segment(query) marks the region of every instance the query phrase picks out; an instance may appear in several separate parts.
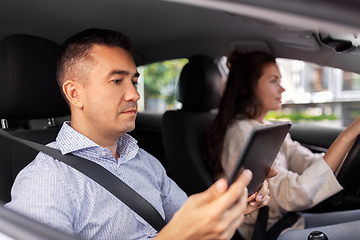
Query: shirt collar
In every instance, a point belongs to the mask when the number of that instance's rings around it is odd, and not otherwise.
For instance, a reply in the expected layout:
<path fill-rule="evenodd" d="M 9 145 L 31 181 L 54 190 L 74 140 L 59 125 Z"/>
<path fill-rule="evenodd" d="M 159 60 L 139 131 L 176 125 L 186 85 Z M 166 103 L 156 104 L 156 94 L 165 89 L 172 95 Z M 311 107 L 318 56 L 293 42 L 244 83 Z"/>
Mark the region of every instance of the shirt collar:
<path fill-rule="evenodd" d="M 118 161 L 123 163 L 135 157 L 139 149 L 139 147 L 137 144 L 137 140 L 136 140 L 131 136 L 127 134 L 125 134 L 125 135 L 118 139 L 117 151 L 120 155 L 120 159 Z"/>
<path fill-rule="evenodd" d="M 62 154 L 72 153 L 73 152 L 95 147 L 101 147 L 91 140 L 74 129 L 70 125 L 70 121 L 63 122 L 63 124 L 56 139 L 59 145 L 59 148 Z M 117 151 L 120 155 L 120 157 L 123 157 L 125 161 L 129 160 L 134 157 L 137 153 L 139 149 L 137 142 L 134 138 L 127 134 L 119 138 L 117 146 Z"/>

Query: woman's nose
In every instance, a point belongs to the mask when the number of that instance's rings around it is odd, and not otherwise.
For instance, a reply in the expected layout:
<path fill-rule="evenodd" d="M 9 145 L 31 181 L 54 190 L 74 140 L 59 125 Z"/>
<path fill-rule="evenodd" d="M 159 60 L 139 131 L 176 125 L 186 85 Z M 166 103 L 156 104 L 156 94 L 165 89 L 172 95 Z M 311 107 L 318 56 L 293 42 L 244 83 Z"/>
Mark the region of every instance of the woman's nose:
<path fill-rule="evenodd" d="M 280 91 L 281 93 L 285 91 L 285 90 L 284 86 L 283 88 L 281 84 L 280 86 Z"/>

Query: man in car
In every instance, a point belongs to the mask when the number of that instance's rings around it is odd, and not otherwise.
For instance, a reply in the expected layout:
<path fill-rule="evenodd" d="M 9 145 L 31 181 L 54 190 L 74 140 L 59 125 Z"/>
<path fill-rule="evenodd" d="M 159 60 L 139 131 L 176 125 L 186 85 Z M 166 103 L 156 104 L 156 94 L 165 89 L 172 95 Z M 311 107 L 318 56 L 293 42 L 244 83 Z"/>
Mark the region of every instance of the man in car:
<path fill-rule="evenodd" d="M 164 239 L 229 239 L 243 220 L 244 214 L 249 210 L 246 187 L 253 174 L 247 169 L 229 189 L 224 178 L 217 182 L 205 192 L 189 197 L 167 176 L 159 161 L 138 147 L 136 140 L 125 133 L 134 129 L 137 112 L 137 102 L 140 97 L 136 89 L 139 74 L 130 52 L 131 47 L 129 39 L 121 33 L 108 30 L 89 29 L 75 35 L 64 42 L 59 55 L 57 75 L 58 83 L 71 111 L 71 122 L 64 122 L 55 142 L 48 145 L 61 150 L 63 154 L 71 153 L 100 164 L 135 190 L 154 206 L 168 224 L 159 233 L 129 208 L 101 186 L 78 171 L 59 161 L 42 153 L 17 176 L 12 191 L 12 201 L 5 206 L 50 226 L 86 239 L 145 239 L 149 238 Z M 269 199 L 267 187 L 264 187 L 254 202 L 253 209 L 266 205 Z"/>

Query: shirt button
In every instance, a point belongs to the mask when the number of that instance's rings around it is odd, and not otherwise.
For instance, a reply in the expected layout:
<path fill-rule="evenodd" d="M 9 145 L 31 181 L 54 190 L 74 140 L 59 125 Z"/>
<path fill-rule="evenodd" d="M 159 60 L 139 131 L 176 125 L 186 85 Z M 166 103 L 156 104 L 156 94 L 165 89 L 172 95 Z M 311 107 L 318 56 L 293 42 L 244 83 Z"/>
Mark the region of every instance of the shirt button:
<path fill-rule="evenodd" d="M 102 152 L 102 156 L 106 156 L 108 154 L 106 152 Z"/>

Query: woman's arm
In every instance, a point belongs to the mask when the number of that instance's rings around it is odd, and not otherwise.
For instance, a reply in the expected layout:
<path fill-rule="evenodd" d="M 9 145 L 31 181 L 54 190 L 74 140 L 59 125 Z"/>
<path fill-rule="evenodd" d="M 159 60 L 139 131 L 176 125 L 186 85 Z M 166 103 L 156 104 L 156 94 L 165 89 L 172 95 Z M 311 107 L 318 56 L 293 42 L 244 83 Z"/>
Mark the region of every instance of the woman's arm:
<path fill-rule="evenodd" d="M 356 139 L 357 137 L 360 133 L 360 116 L 351 124 L 337 137 L 323 157 L 325 161 L 329 166 L 332 170 L 334 172 L 337 170 L 345 156 Z"/>

